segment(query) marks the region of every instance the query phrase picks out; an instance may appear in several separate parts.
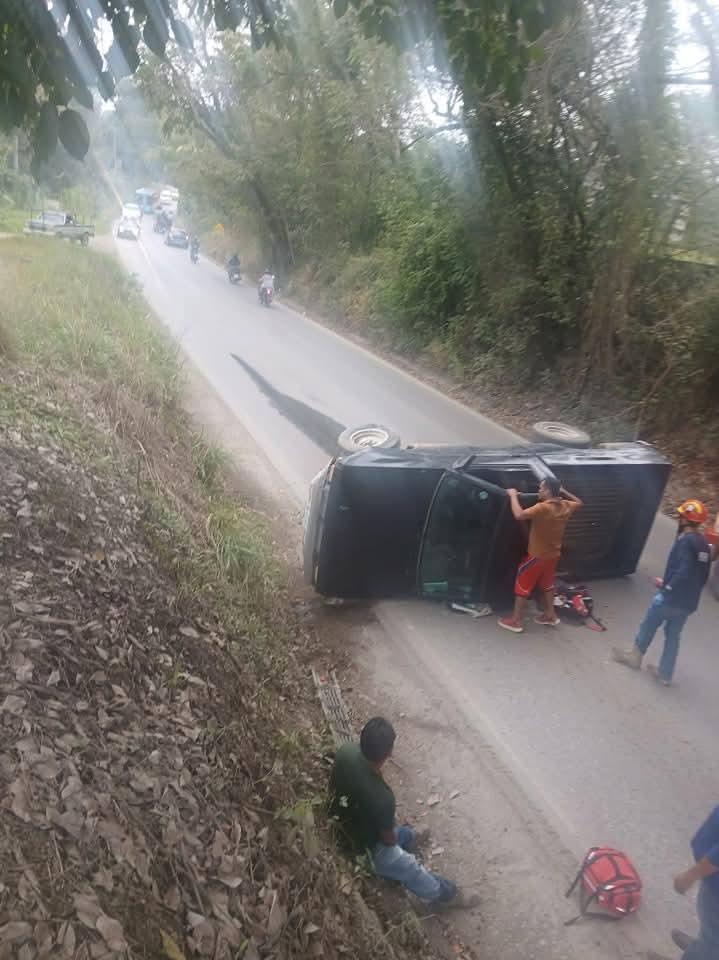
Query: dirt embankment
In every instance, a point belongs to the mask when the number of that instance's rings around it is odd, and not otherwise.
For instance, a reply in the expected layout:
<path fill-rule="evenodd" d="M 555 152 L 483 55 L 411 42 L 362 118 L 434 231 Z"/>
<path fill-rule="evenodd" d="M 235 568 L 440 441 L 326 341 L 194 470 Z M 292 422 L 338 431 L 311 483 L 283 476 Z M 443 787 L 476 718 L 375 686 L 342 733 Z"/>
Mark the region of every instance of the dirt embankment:
<path fill-rule="evenodd" d="M 309 676 L 309 663 L 323 655 L 321 640 L 292 607 L 264 519 L 225 491 L 222 455 L 193 433 L 178 405 L 177 367 L 158 335 L 148 330 L 142 302 L 110 260 L 65 247 L 49 252 L 30 242 L 4 261 L 18 292 L 31 276 L 43 283 L 42 316 L 35 316 L 32 297 L 23 298 L 4 332 L 5 355 L 0 354 L 0 570 L 5 588 L 0 603 L 0 724 L 4 738 L 0 758 L 0 946 L 3 956 L 26 960 L 49 956 L 99 960 L 119 954 L 169 958 L 353 957 L 434 957 L 406 900 L 393 900 L 390 923 L 369 909 L 362 893 L 375 885 L 358 867 L 337 857 L 322 816 L 329 744 Z M 59 279 L 84 270 L 84 297 L 75 305 Z M 108 324 L 105 304 L 122 301 L 137 317 L 117 311 Z"/>

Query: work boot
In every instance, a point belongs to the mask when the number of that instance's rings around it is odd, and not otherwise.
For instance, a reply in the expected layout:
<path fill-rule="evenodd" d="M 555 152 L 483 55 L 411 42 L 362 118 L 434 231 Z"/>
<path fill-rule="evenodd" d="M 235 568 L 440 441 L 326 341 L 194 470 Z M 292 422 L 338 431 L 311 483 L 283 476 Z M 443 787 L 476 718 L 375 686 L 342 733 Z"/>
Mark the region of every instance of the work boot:
<path fill-rule="evenodd" d="M 657 666 L 653 664 L 649 664 L 647 667 L 647 670 L 650 675 L 661 684 L 668 687 L 672 685 L 672 681 L 663 676 L 660 672 Z"/>
<path fill-rule="evenodd" d="M 462 890 L 458 890 L 452 898 L 442 905 L 446 910 L 472 910 L 479 905 L 479 898 L 476 893 L 467 894 Z"/>
<path fill-rule="evenodd" d="M 452 898 L 446 900 L 433 902 L 432 906 L 439 910 L 466 909 L 474 909 L 480 905 L 480 897 L 476 894 L 469 895 L 458 889 Z"/>
<path fill-rule="evenodd" d="M 612 650 L 612 657 L 614 661 L 627 666 L 638 671 L 641 667 L 642 661 L 642 653 L 635 645 L 632 648 L 628 650 L 614 647 Z"/>
<path fill-rule="evenodd" d="M 695 941 L 696 939 L 677 929 L 671 930 L 671 936 L 674 943 L 683 951 L 686 951 Z"/>

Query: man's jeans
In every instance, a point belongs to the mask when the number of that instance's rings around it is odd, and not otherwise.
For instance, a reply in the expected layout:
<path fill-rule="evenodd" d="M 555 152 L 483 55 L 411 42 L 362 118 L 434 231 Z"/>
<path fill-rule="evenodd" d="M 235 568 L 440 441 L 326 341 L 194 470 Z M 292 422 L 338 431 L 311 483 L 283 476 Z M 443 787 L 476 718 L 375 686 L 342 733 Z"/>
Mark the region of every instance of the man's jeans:
<path fill-rule="evenodd" d="M 639 628 L 635 641 L 635 645 L 643 655 L 646 653 L 659 627 L 664 624 L 665 641 L 664 648 L 659 666 L 659 673 L 662 679 L 670 682 L 673 676 L 679 648 L 681 633 L 690 613 L 671 606 L 663 593 L 659 590 L 653 599 Z"/>
<path fill-rule="evenodd" d="M 427 870 L 408 850 L 413 846 L 415 839 L 415 832 L 409 826 L 400 826 L 397 831 L 397 845 L 388 846 L 381 843 L 377 844 L 372 852 L 372 857 L 376 873 L 380 876 L 400 882 L 412 893 L 421 899 L 430 902 L 446 902 L 456 894 L 456 884 Z"/>
<path fill-rule="evenodd" d="M 699 936 L 682 955 L 682 960 L 716 960 L 719 956 L 719 894 L 705 882 L 702 882 L 697 899 L 697 908 L 700 924 L 700 931 Z"/>

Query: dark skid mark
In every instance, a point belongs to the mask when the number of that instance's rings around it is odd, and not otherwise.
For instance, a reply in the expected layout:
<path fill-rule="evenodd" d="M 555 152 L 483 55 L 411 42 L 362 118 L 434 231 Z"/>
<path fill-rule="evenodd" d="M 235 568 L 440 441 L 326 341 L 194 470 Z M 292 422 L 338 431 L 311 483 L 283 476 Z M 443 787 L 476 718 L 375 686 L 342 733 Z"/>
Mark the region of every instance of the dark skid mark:
<path fill-rule="evenodd" d="M 337 453 L 337 438 L 346 427 L 342 424 L 302 402 L 280 392 L 243 359 L 232 352 L 231 357 L 241 366 L 269 399 L 273 407 L 300 430 L 313 442 L 332 457 Z"/>

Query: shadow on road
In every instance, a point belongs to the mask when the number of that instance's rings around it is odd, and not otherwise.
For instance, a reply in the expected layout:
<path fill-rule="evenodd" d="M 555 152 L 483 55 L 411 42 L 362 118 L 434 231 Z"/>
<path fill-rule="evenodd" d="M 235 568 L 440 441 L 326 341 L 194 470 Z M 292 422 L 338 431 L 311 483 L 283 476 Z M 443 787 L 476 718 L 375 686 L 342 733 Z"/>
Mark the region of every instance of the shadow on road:
<path fill-rule="evenodd" d="M 314 443 L 322 449 L 330 456 L 337 454 L 337 437 L 345 430 L 345 426 L 308 405 L 279 391 L 250 365 L 236 354 L 232 353 L 232 357 L 247 373 L 268 398 L 275 409 L 300 430 Z"/>

